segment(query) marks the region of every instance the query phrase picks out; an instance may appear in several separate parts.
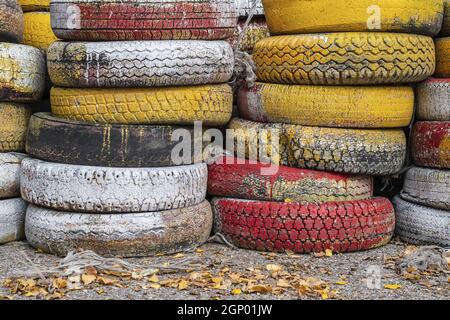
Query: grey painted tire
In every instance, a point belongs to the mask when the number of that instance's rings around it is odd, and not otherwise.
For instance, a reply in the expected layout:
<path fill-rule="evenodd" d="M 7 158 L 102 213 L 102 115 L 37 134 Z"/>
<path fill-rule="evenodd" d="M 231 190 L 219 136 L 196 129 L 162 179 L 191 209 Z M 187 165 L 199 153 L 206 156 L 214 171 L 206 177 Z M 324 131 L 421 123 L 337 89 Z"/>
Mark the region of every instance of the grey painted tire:
<path fill-rule="evenodd" d="M 30 205 L 27 211 L 25 227 L 26 238 L 32 246 L 49 253 L 65 256 L 68 252 L 80 249 L 91 250 L 101 255 L 130 257 L 149 256 L 160 253 L 169 254 L 194 248 L 206 242 L 210 235 L 213 217 L 210 203 L 205 201 L 197 205 L 187 208 L 156 212 L 122 214 L 116 215 L 102 214 L 69 213 L 50 210 Z"/>
<path fill-rule="evenodd" d="M 418 167 L 413 167 L 408 170 L 405 176 L 405 180 L 403 189 L 401 196 L 404 200 L 439 209 L 450 210 L 450 170 L 441 170 Z"/>
<path fill-rule="evenodd" d="M 45 87 L 45 77 L 46 73 L 45 54 L 40 49 L 29 46 L 17 44 L 5 43 L 0 42 L 0 101 L 21 102 L 35 102 L 41 99 L 44 93 Z"/>
<path fill-rule="evenodd" d="M 437 121 L 446 121 L 450 120 L 450 79 L 430 79 L 418 85 L 417 92 L 417 116 L 418 120 Z"/>
<path fill-rule="evenodd" d="M 0 42 L 13 42 L 17 43 L 22 41 L 23 38 L 24 20 L 22 9 L 16 0 L 0 0 Z"/>
<path fill-rule="evenodd" d="M 234 66 L 234 57 L 232 47 L 225 41 L 201 41 L 180 40 L 176 41 L 130 41 L 108 42 L 66 42 L 56 41 L 49 48 L 47 53 L 49 74 L 54 85 L 65 87 L 143 87 L 191 85 L 215 83 L 225 83 L 231 78 Z"/>
<path fill-rule="evenodd" d="M 238 14 L 240 17 L 244 17 L 248 16 L 251 12 L 251 11 L 255 4 L 256 2 L 256 9 L 253 13 L 255 14 L 253 15 L 264 15 L 264 10 L 263 5 L 261 0 L 235 0 L 237 1 L 238 9 Z"/>
<path fill-rule="evenodd" d="M 117 168 L 70 165 L 47 162 L 29 158 L 22 161 L 21 180 L 21 194 L 25 200 L 39 206 L 67 211 L 96 212 L 100 213 L 147 212 L 174 209 L 198 204 L 205 199 L 207 186 L 207 164 L 197 164 L 185 166 L 153 168 Z"/>
<path fill-rule="evenodd" d="M 0 153 L 0 199 L 5 198 L 20 197 L 20 169 L 21 163 L 25 155 L 18 153 Z"/>
<path fill-rule="evenodd" d="M 13 199 L 0 200 L 0 244 L 4 244 L 10 242 L 24 240 L 24 225 L 27 203 L 20 198 L 11 198 Z"/>
<path fill-rule="evenodd" d="M 396 213 L 396 234 L 404 241 L 412 244 L 421 245 L 436 245 L 446 247 L 450 247 L 450 211 L 435 209 L 408 202 L 396 196 L 393 201 Z"/>

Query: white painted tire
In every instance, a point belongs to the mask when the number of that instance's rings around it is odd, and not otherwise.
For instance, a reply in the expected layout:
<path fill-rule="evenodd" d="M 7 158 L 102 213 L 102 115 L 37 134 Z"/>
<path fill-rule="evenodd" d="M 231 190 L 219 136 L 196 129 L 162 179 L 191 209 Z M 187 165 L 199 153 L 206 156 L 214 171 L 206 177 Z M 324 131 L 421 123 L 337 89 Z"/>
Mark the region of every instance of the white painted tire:
<path fill-rule="evenodd" d="M 401 196 L 404 200 L 439 209 L 450 210 L 450 170 L 441 170 L 418 167 L 413 167 L 408 170 L 405 176 L 405 180 L 403 189 Z"/>
<path fill-rule="evenodd" d="M 450 247 L 450 211 L 435 209 L 408 202 L 396 196 L 393 201 L 396 213 L 396 234 L 404 241 L 412 244 L 421 245 L 435 245 L 445 247 Z"/>
<path fill-rule="evenodd" d="M 150 256 L 160 253 L 169 254 L 194 248 L 206 242 L 210 235 L 213 221 L 212 210 L 209 202 L 205 201 L 197 205 L 190 207 L 165 211 L 141 213 L 115 214 L 92 214 L 59 212 L 30 205 L 27 211 L 25 227 L 26 238 L 32 246 L 49 253 L 64 256 L 69 252 L 79 249 L 91 250 L 103 256 L 116 256 L 129 257 Z"/>
<path fill-rule="evenodd" d="M 450 121 L 450 79 L 430 79 L 420 84 L 417 88 L 417 116 L 418 120 L 437 121 Z"/>
<path fill-rule="evenodd" d="M 29 46 L 17 44 L 5 43 L 0 42 L 0 101 L 21 102 L 35 102 L 40 100 L 45 90 L 45 77 L 46 73 L 45 54 L 40 49 Z"/>
<path fill-rule="evenodd" d="M 207 164 L 197 164 L 185 166 L 152 168 L 117 168 L 70 165 L 47 162 L 29 158 L 22 161 L 21 180 L 21 194 L 25 200 L 36 205 L 57 210 L 106 213 L 141 212 L 147 212 L 174 209 L 198 204 L 205 199 L 207 187 Z"/>
<path fill-rule="evenodd" d="M 261 0 L 236 0 L 237 2 L 238 10 L 238 14 L 240 17 L 244 17 L 248 16 L 251 12 L 252 8 L 256 5 L 256 9 L 253 11 L 254 15 L 264 15 L 264 10 L 263 5 Z"/>
<path fill-rule="evenodd" d="M 0 153 L 0 199 L 5 198 L 20 197 L 20 169 L 21 163 L 25 156 L 24 154 L 16 153 Z"/>
<path fill-rule="evenodd" d="M 24 240 L 24 225 L 27 203 L 20 198 L 11 198 L 13 199 L 0 200 L 0 244 L 4 244 L 10 242 Z"/>
<path fill-rule="evenodd" d="M 203 41 L 179 40 L 177 41 L 129 41 L 107 42 L 68 42 L 56 41 L 49 48 L 47 54 L 48 69 L 51 80 L 54 85 L 65 87 L 145 87 L 194 85 L 214 83 L 225 83 L 231 78 L 234 66 L 234 57 L 232 47 L 225 41 Z"/>

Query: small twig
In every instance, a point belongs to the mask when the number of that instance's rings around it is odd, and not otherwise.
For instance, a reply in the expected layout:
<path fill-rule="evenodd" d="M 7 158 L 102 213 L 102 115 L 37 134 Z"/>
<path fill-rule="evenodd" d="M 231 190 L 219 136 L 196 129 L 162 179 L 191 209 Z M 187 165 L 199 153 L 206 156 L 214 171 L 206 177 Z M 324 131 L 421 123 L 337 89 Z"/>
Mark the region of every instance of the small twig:
<path fill-rule="evenodd" d="M 221 233 L 216 233 L 216 234 L 209 238 L 208 242 L 214 242 L 222 244 L 224 244 L 235 250 L 236 250 L 240 249 L 234 245 L 226 239 L 224 235 Z M 218 239 L 219 237 L 219 241 Z"/>

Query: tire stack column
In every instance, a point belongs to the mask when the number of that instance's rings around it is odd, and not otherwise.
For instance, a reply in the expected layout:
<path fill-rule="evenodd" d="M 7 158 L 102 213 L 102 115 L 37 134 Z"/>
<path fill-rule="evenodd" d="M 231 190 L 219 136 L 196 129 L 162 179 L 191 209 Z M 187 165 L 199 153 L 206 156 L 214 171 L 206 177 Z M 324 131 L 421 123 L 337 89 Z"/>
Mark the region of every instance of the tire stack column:
<path fill-rule="evenodd" d="M 407 84 L 423 81 L 435 72 L 435 49 L 432 37 L 438 33 L 442 22 L 443 4 L 441 0 L 427 1 L 406 0 L 392 1 L 378 1 L 375 8 L 372 1 L 262 0 L 271 36 L 258 42 L 253 55 L 256 64 L 258 81 L 255 86 L 241 89 L 238 100 L 239 111 L 242 118 L 234 118 L 229 125 L 230 129 L 239 129 L 247 139 L 247 153 L 258 143 L 271 143 L 254 137 L 254 133 L 270 129 L 279 135 L 278 147 L 270 156 L 273 162 L 278 160 L 284 167 L 280 171 L 302 169 L 288 178 L 282 174 L 273 180 L 243 171 L 233 175 L 226 165 L 219 165 L 222 171 L 228 171 L 234 186 L 231 190 L 214 190 L 215 181 L 210 177 L 212 195 L 252 199 L 248 200 L 220 198 L 213 201 L 217 230 L 238 246 L 257 250 L 308 252 L 329 249 L 342 252 L 373 248 L 387 243 L 394 232 L 394 210 L 390 200 L 383 198 L 371 198 L 371 193 L 359 198 L 350 192 L 350 184 L 370 176 L 384 176 L 399 173 L 405 164 L 407 148 L 405 130 L 412 120 L 414 101 L 413 89 Z M 328 198 L 320 195 L 326 190 L 315 191 L 320 183 L 327 185 L 330 193 Z M 340 179 L 345 187 L 339 192 L 332 186 Z M 313 179 L 302 182 L 299 176 L 306 175 L 305 168 Z M 247 190 L 248 197 L 238 193 L 233 190 Z M 261 190 L 267 197 L 253 197 Z"/>
<path fill-rule="evenodd" d="M 21 153 L 25 150 L 25 141 L 27 128 L 32 111 L 32 106 L 42 98 L 45 84 L 45 57 L 38 49 L 21 44 L 23 37 L 23 12 L 16 0 L 0 0 L 0 144 L 0 244 L 23 239 L 26 204 L 20 197 L 19 179 L 20 165 L 25 155 Z"/>
<path fill-rule="evenodd" d="M 231 78 L 233 70 L 233 51 L 226 39 L 232 35 L 237 21 L 234 0 L 145 1 L 129 0 L 113 0 L 98 2 L 86 0 L 54 0 L 50 7 L 52 28 L 56 36 L 64 40 L 55 42 L 48 48 L 47 61 L 49 73 L 54 86 L 51 92 L 51 113 L 37 113 L 31 118 L 26 149 L 33 158 L 22 163 L 21 194 L 30 203 L 26 218 L 26 237 L 31 245 L 46 252 L 62 255 L 79 248 L 92 250 L 106 256 L 145 256 L 160 253 L 166 254 L 194 248 L 209 239 L 212 226 L 211 204 L 205 200 L 207 183 L 207 167 L 203 162 L 194 163 L 193 145 L 202 145 L 202 133 L 194 135 L 194 121 L 202 121 L 203 126 L 221 126 L 229 122 L 232 110 L 232 89 L 226 82 Z M 175 151 L 182 136 L 190 149 L 180 158 Z M 75 29 L 69 8 L 76 7 L 80 18 Z"/>
<path fill-rule="evenodd" d="M 444 22 L 439 37 L 435 40 L 436 48 L 436 72 L 434 76 L 417 87 L 417 104 L 416 121 L 411 138 L 411 153 L 414 164 L 406 173 L 403 190 L 400 195 L 393 200 L 396 208 L 397 226 L 396 231 L 400 238 L 409 243 L 420 245 L 436 245 L 444 247 L 450 247 L 450 91 L 450 1 L 445 0 Z"/>

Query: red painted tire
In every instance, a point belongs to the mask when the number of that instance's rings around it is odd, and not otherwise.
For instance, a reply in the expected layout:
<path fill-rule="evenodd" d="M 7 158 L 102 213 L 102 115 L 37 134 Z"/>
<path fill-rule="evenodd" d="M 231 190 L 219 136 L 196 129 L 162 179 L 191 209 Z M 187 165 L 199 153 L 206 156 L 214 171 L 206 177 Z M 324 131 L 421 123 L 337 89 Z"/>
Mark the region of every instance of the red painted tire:
<path fill-rule="evenodd" d="M 221 198 L 215 198 L 212 202 L 215 219 L 215 231 L 223 234 L 230 242 L 239 247 L 253 250 L 283 252 L 289 250 L 298 253 L 321 252 L 327 249 L 331 249 L 335 252 L 349 252 L 369 249 L 381 246 L 389 242 L 394 232 L 395 226 L 395 215 L 393 206 L 387 198 L 375 198 L 370 200 L 339 202 L 330 202 L 319 204 L 310 204 L 304 205 L 297 203 L 266 202 Z"/>
<path fill-rule="evenodd" d="M 258 200 L 275 201 L 316 202 L 358 200 L 369 199 L 373 195 L 372 177 L 344 175 L 305 169 L 300 169 L 283 166 L 269 166 L 262 163 L 252 163 L 248 161 L 231 157 L 224 157 L 219 159 L 214 163 L 208 166 L 208 195 Z"/>
<path fill-rule="evenodd" d="M 52 27 L 55 34 L 59 39 L 85 41 L 132 40 L 197 40 L 201 39 L 208 40 L 226 39 L 232 36 L 237 23 L 237 15 L 234 0 L 169 0 L 109 0 L 105 1 L 79 0 L 54 0 L 50 6 Z"/>
<path fill-rule="evenodd" d="M 419 166 L 446 169 L 450 169 L 450 121 L 437 121 L 429 122 L 425 121 L 423 122 L 417 122 L 414 127 L 411 144 L 412 148 L 412 156 L 415 164 Z"/>

